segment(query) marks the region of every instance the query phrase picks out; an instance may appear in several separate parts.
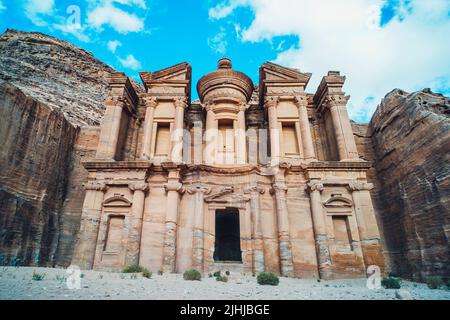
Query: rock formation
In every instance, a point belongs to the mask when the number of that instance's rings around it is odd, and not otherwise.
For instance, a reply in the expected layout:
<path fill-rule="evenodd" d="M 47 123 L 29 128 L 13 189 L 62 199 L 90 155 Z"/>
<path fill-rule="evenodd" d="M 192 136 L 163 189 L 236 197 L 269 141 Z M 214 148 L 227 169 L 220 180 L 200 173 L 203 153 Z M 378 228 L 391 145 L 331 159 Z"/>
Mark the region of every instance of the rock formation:
<path fill-rule="evenodd" d="M 379 184 L 373 192 L 385 245 L 386 254 L 389 258 L 392 273 L 418 280 L 424 280 L 431 275 L 440 275 L 448 277 L 450 273 L 450 201 L 450 168 L 449 164 L 450 152 L 450 100 L 442 95 L 434 94 L 429 89 L 409 94 L 397 89 L 386 95 L 373 116 L 369 126 L 369 136 L 371 136 L 375 158 L 374 164 Z"/>
<path fill-rule="evenodd" d="M 107 93 L 107 78 L 113 69 L 95 58 L 89 53 L 67 42 L 43 34 L 7 30 L 0 38 L 0 138 L 2 142 L 0 146 L 0 264 L 43 265 L 69 265 L 73 248 L 73 240 L 78 229 L 84 192 L 79 182 L 86 180 L 86 173 L 80 165 L 81 158 L 89 155 L 90 138 L 88 129 L 80 131 L 79 126 L 98 125 L 104 113 L 103 103 Z M 140 85 L 135 84 L 138 91 Z"/>

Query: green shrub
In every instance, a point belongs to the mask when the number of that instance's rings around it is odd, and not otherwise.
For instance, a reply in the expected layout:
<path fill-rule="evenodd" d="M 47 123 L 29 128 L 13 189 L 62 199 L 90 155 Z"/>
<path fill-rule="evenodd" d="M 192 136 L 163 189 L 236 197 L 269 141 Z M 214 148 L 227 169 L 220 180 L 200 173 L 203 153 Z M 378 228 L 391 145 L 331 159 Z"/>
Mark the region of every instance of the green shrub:
<path fill-rule="evenodd" d="M 32 279 L 36 281 L 40 281 L 44 279 L 45 278 L 45 274 L 44 273 L 40 274 L 40 273 L 33 272 Z"/>
<path fill-rule="evenodd" d="M 444 287 L 445 285 L 443 279 L 439 276 L 432 276 L 427 279 L 427 284 L 430 289 L 439 289 Z"/>
<path fill-rule="evenodd" d="M 213 276 L 216 277 L 220 277 L 221 275 L 221 271 L 217 271 L 213 273 Z"/>
<path fill-rule="evenodd" d="M 127 266 L 127 267 L 121 271 L 124 273 L 139 273 L 143 272 L 145 268 L 139 265 L 135 264 Z"/>
<path fill-rule="evenodd" d="M 213 276 L 212 272 L 211 274 L 210 272 L 208 275 L 209 278 L 212 278 Z"/>
<path fill-rule="evenodd" d="M 164 274 L 163 270 L 158 270 L 157 274 L 161 276 Z"/>
<path fill-rule="evenodd" d="M 216 277 L 216 281 L 222 282 L 226 282 L 224 283 L 228 282 L 228 277 L 226 276 L 220 276 L 220 275 Z"/>
<path fill-rule="evenodd" d="M 257 277 L 257 283 L 261 285 L 273 285 L 275 286 L 279 284 L 279 277 L 274 274 L 270 272 L 261 272 Z"/>
<path fill-rule="evenodd" d="M 227 271 L 225 271 L 225 273 L 228 277 L 230 274 L 230 273 L 227 269 Z"/>
<path fill-rule="evenodd" d="M 145 268 L 144 269 L 142 272 L 142 276 L 146 278 L 151 279 L 152 276 L 152 272 Z"/>
<path fill-rule="evenodd" d="M 200 281 L 201 279 L 201 274 L 198 270 L 192 269 L 185 271 L 183 275 L 184 280 L 188 280 L 193 281 L 195 280 Z"/>
<path fill-rule="evenodd" d="M 401 286 L 401 282 L 399 278 L 389 276 L 382 279 L 381 283 L 384 288 L 389 289 L 399 289 Z"/>

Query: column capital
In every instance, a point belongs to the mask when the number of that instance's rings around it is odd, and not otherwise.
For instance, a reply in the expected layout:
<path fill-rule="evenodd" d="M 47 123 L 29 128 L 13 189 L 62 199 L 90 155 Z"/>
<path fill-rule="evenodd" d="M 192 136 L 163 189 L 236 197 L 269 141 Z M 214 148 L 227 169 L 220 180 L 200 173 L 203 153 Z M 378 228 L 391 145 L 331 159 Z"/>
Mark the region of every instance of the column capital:
<path fill-rule="evenodd" d="M 288 188 L 285 183 L 281 182 L 276 182 L 278 183 L 273 183 L 271 189 L 269 191 L 272 195 L 278 192 L 281 192 L 286 193 L 288 189 Z"/>
<path fill-rule="evenodd" d="M 214 103 L 210 101 L 207 101 L 201 104 L 203 108 L 207 111 L 213 111 Z"/>
<path fill-rule="evenodd" d="M 180 108 L 179 107 L 183 108 L 183 109 L 187 107 L 187 101 L 186 97 L 176 97 L 174 100 L 174 104 L 176 108 Z"/>
<path fill-rule="evenodd" d="M 306 191 L 310 193 L 310 192 L 317 191 L 322 192 L 324 189 L 323 183 L 322 183 L 318 181 L 310 181 L 312 182 L 308 182 L 306 187 Z"/>
<path fill-rule="evenodd" d="M 241 111 L 245 112 L 247 108 L 247 103 L 243 102 L 240 102 L 238 105 L 238 111 L 241 112 Z"/>
<path fill-rule="evenodd" d="M 294 96 L 294 101 L 296 105 L 298 108 L 303 107 L 307 107 L 308 105 L 308 98 L 306 94 L 300 94 L 302 95 L 298 95 Z"/>
<path fill-rule="evenodd" d="M 189 194 L 200 193 L 207 194 L 211 193 L 211 187 L 207 186 L 209 185 L 201 184 L 195 184 L 188 187 L 187 186 L 187 191 Z"/>
<path fill-rule="evenodd" d="M 113 105 L 111 106 L 117 105 L 122 106 L 125 101 L 125 99 L 123 95 L 109 95 L 106 99 L 105 101 L 105 105 Z"/>
<path fill-rule="evenodd" d="M 276 107 L 279 101 L 279 97 L 271 96 L 267 97 L 265 97 L 264 101 L 264 105 L 268 108 Z"/>
<path fill-rule="evenodd" d="M 144 96 L 143 99 L 145 105 L 148 109 L 148 107 L 152 108 L 156 108 L 156 107 L 158 104 L 158 99 L 156 97 L 152 96 Z"/>
<path fill-rule="evenodd" d="M 173 181 L 171 181 L 164 185 L 164 187 L 166 192 L 173 191 L 175 191 L 181 194 L 182 194 L 185 192 L 185 188 L 183 187 L 182 183 Z"/>
<path fill-rule="evenodd" d="M 324 101 L 327 107 L 332 108 L 330 107 L 339 106 L 345 106 L 350 98 L 350 96 L 346 96 L 342 94 L 337 94 L 333 95 L 327 95 Z"/>
<path fill-rule="evenodd" d="M 250 186 L 244 189 L 244 192 L 245 194 L 254 193 L 264 194 L 265 193 L 265 189 L 260 187 L 256 185 L 252 185 L 254 186 Z"/>
<path fill-rule="evenodd" d="M 148 191 L 149 187 L 148 183 L 142 182 L 133 182 L 135 183 L 130 183 L 128 187 L 129 187 L 130 190 L 135 191 L 142 191 L 144 192 Z"/>
<path fill-rule="evenodd" d="M 373 189 L 374 187 L 373 183 L 362 182 L 356 181 L 354 181 L 349 183 L 348 188 L 351 191 L 369 191 Z"/>
<path fill-rule="evenodd" d="M 83 185 L 85 189 L 85 190 L 89 190 L 100 191 L 105 192 L 108 188 L 108 186 L 103 182 L 93 181 L 89 181 Z"/>

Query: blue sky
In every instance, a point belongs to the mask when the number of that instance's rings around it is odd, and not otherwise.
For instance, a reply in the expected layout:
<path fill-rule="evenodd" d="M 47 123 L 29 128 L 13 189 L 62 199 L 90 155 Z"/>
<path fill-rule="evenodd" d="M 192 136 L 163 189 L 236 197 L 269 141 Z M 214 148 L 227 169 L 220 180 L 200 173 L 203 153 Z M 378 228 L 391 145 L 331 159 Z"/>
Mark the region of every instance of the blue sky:
<path fill-rule="evenodd" d="M 263 0 L 176 0 L 172 1 L 154 0 L 0 0 L 0 31 L 10 28 L 46 33 L 69 41 L 91 52 L 99 59 L 137 79 L 139 70 L 155 71 L 187 60 L 193 67 L 193 100 L 197 97 L 195 86 L 198 79 L 206 73 L 216 69 L 217 60 L 223 56 L 231 57 L 235 68 L 246 73 L 257 83 L 259 66 L 267 60 L 314 73 L 307 91 L 314 92 L 321 78 L 329 70 L 339 70 L 347 76 L 346 92 L 352 96 L 348 106 L 351 117 L 358 121 L 368 121 L 376 106 L 385 94 L 396 87 L 411 91 L 427 87 L 448 95 L 450 91 L 450 1 L 444 0 L 279 0 L 275 1 Z"/>

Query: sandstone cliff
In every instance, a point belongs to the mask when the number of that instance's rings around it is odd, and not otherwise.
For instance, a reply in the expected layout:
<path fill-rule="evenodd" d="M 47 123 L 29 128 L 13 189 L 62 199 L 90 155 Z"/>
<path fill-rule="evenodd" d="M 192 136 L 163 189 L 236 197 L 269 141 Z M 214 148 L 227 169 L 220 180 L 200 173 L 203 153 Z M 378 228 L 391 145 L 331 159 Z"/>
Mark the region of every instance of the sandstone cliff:
<path fill-rule="evenodd" d="M 424 281 L 429 275 L 450 276 L 450 161 L 450 100 L 444 96 L 425 90 L 409 94 L 400 90 L 394 90 L 387 95 L 378 107 L 370 122 L 368 135 L 372 141 L 375 159 L 374 166 L 378 179 L 374 196 L 385 245 L 386 253 L 389 257 L 391 270 L 396 274 Z"/>
<path fill-rule="evenodd" d="M 107 78 L 113 69 L 95 58 L 89 53 L 67 42 L 43 34 L 7 30 L 0 38 L 0 138 L 2 142 L 0 146 L 0 264 L 43 265 L 69 265 L 72 253 L 74 238 L 79 227 L 84 191 L 82 186 L 87 174 L 80 164 L 82 158 L 92 156 L 96 141 L 95 133 L 105 110 L 103 104 L 108 88 Z M 136 84 L 138 91 L 142 89 Z"/>

